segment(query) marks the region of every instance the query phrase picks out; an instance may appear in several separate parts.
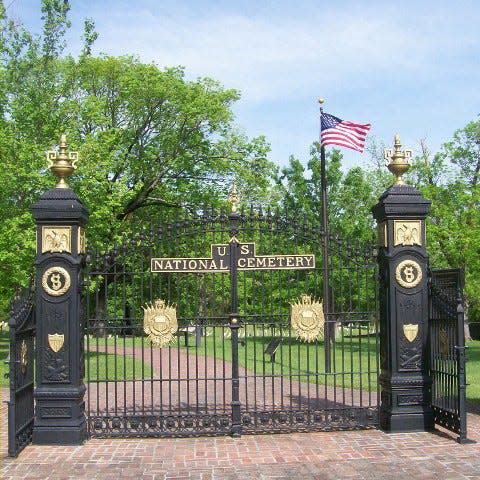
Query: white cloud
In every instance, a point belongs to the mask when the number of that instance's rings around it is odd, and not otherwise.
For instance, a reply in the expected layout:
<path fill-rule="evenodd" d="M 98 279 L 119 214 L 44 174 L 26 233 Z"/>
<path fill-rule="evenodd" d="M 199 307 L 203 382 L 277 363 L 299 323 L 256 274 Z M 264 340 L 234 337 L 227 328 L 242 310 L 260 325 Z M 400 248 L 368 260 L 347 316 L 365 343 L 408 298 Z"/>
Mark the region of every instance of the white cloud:
<path fill-rule="evenodd" d="M 426 24 L 421 28 L 422 19 L 418 17 L 415 23 L 407 24 L 394 16 L 395 12 L 389 9 L 361 16 L 328 11 L 326 17 L 317 13 L 312 17 L 307 14 L 301 18 L 248 16 L 237 13 L 209 12 L 197 18 L 184 9 L 165 12 L 144 9 L 136 11 L 127 17 L 123 14 L 112 15 L 101 20 L 99 28 L 102 33 L 97 47 L 109 53 L 141 52 L 141 58 L 146 61 L 154 60 L 161 65 L 185 65 L 190 74 L 215 77 L 221 80 L 226 86 L 240 88 L 250 101 L 262 101 L 295 96 L 321 85 L 322 90 L 335 90 L 360 77 L 364 82 L 377 82 L 380 76 L 394 77 L 414 74 L 421 75 L 426 69 L 435 68 L 434 53 L 444 46 L 448 46 L 448 39 L 441 36 L 434 25 Z"/>
<path fill-rule="evenodd" d="M 416 140 L 428 134 L 433 149 L 438 148 L 451 134 L 478 114 L 480 73 L 480 38 L 477 31 L 480 20 L 480 2 L 476 0 L 405 0 L 401 2 L 344 0 L 337 4 L 323 0 L 235 0 L 135 0 L 83 0 L 72 4 L 74 31 L 69 36 L 78 40 L 83 18 L 92 16 L 100 33 L 97 50 L 110 54 L 138 54 L 143 61 L 154 61 L 161 66 L 185 65 L 188 77 L 209 76 L 219 80 L 227 87 L 242 90 L 242 100 L 234 107 L 239 117 L 238 121 L 251 136 L 265 133 L 272 144 L 273 160 L 283 164 L 291 153 L 305 159 L 310 142 L 318 135 L 318 107 L 314 101 L 319 95 L 327 97 L 327 110 L 345 118 L 373 123 L 372 135 L 389 144 L 397 130 L 412 149 Z M 30 19 L 36 16 L 38 25 L 38 1 L 32 14 L 31 0 L 17 0 L 18 14 Z"/>

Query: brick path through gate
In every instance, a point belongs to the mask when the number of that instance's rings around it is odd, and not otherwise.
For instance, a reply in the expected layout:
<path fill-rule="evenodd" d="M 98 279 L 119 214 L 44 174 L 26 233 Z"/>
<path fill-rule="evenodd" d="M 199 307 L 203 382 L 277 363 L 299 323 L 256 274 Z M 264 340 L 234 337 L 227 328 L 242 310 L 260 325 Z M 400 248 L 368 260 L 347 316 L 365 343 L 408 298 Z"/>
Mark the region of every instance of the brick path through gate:
<path fill-rule="evenodd" d="M 165 479 L 241 480 L 256 479 L 410 479 L 480 479 L 480 414 L 469 412 L 469 437 L 478 443 L 471 445 L 458 445 L 450 434 L 440 431 L 433 433 L 388 434 L 375 430 L 322 433 L 305 433 L 270 435 L 246 435 L 238 439 L 223 437 L 164 439 L 90 440 L 82 446 L 28 446 L 17 459 L 7 458 L 6 417 L 6 404 L 1 405 L 1 459 L 0 479 L 68 480 L 84 479 L 101 480 L 136 479 L 156 480 Z M 8 390 L 1 389 L 2 400 L 7 400 Z"/>

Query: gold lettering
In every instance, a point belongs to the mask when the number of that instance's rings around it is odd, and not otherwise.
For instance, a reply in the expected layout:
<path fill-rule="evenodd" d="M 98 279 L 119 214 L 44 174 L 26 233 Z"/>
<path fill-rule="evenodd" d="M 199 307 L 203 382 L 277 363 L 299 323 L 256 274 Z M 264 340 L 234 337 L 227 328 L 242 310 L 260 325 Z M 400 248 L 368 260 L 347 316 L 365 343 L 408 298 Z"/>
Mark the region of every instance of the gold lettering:
<path fill-rule="evenodd" d="M 287 267 L 293 267 L 294 265 L 294 257 L 287 257 Z"/>
<path fill-rule="evenodd" d="M 275 267 L 275 258 L 273 257 L 268 257 L 268 267 L 272 268 Z"/>
<path fill-rule="evenodd" d="M 205 271 L 208 267 L 207 259 L 199 259 L 199 269 L 204 269 Z"/>
<path fill-rule="evenodd" d="M 161 260 L 153 259 L 153 263 L 152 270 L 158 270 L 162 269 L 162 264 L 163 262 Z"/>
<path fill-rule="evenodd" d="M 308 267 L 309 266 L 310 266 L 311 263 L 313 267 L 313 257 L 311 256 L 307 256 L 305 257 L 304 257 Z"/>
<path fill-rule="evenodd" d="M 172 270 L 173 268 L 172 264 L 170 260 L 166 260 L 164 268 L 166 270 Z"/>
<path fill-rule="evenodd" d="M 247 264 L 248 268 L 254 268 L 255 266 L 255 258 L 248 258 L 247 260 Z"/>
<path fill-rule="evenodd" d="M 217 252 L 219 256 L 225 256 L 226 254 L 226 246 L 217 246 Z"/>
<path fill-rule="evenodd" d="M 266 258 L 264 257 L 256 257 L 257 262 L 257 267 L 266 267 Z"/>
<path fill-rule="evenodd" d="M 246 263 L 246 259 L 244 258 L 239 258 L 237 263 L 239 268 L 244 268 Z"/>
<path fill-rule="evenodd" d="M 250 245 L 246 244 L 242 244 L 241 247 L 241 254 L 246 255 L 248 255 L 250 252 Z"/>
<path fill-rule="evenodd" d="M 224 260 L 222 259 L 220 259 L 220 270 L 226 270 L 227 268 L 228 267 L 224 264 Z"/>
<path fill-rule="evenodd" d="M 276 257 L 276 259 L 278 263 L 278 267 L 282 268 L 284 266 L 284 262 L 286 259 L 286 257 Z"/>
<path fill-rule="evenodd" d="M 197 261 L 194 259 L 190 259 L 188 263 L 188 268 L 191 270 L 196 270 L 197 268 Z"/>
<path fill-rule="evenodd" d="M 179 269 L 179 265 L 181 261 L 182 260 L 177 259 L 173 259 L 172 261 L 175 266 L 175 269 Z"/>
<path fill-rule="evenodd" d="M 302 266 L 303 268 L 303 263 L 304 257 L 296 257 L 296 266 L 299 267 L 297 266 Z"/>
<path fill-rule="evenodd" d="M 210 270 L 216 270 L 217 268 L 217 264 L 216 266 L 215 260 L 212 260 L 210 267 Z"/>

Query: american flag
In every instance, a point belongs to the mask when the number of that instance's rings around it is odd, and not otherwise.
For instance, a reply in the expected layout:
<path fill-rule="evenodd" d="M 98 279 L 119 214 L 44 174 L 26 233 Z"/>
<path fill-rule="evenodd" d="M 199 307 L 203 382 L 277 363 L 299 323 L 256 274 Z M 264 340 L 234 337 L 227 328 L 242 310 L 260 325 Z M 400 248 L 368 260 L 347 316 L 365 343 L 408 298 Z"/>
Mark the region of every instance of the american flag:
<path fill-rule="evenodd" d="M 321 142 L 322 146 L 331 145 L 336 145 L 352 149 L 363 153 L 363 151 L 367 134 L 371 127 L 371 124 L 360 124 L 342 120 L 332 115 L 321 112 Z"/>

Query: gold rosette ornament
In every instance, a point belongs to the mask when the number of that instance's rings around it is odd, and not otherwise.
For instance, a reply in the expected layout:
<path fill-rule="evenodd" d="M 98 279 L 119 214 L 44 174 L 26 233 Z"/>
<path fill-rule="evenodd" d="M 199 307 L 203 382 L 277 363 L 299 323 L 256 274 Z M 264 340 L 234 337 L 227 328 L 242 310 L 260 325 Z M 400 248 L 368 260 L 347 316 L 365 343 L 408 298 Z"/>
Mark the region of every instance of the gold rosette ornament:
<path fill-rule="evenodd" d="M 314 341 L 318 339 L 323 339 L 324 333 L 324 325 L 325 321 L 323 309 L 323 303 L 317 301 L 312 297 L 308 295 L 302 295 L 299 299 L 291 303 L 291 326 L 295 333 L 296 337 L 303 341 L 310 342 Z"/>
<path fill-rule="evenodd" d="M 178 329 L 176 313 L 176 307 L 173 305 L 169 305 L 164 301 L 158 298 L 154 303 L 143 307 L 144 313 L 144 330 L 151 342 L 157 346 L 164 347 L 170 343 Z"/>

